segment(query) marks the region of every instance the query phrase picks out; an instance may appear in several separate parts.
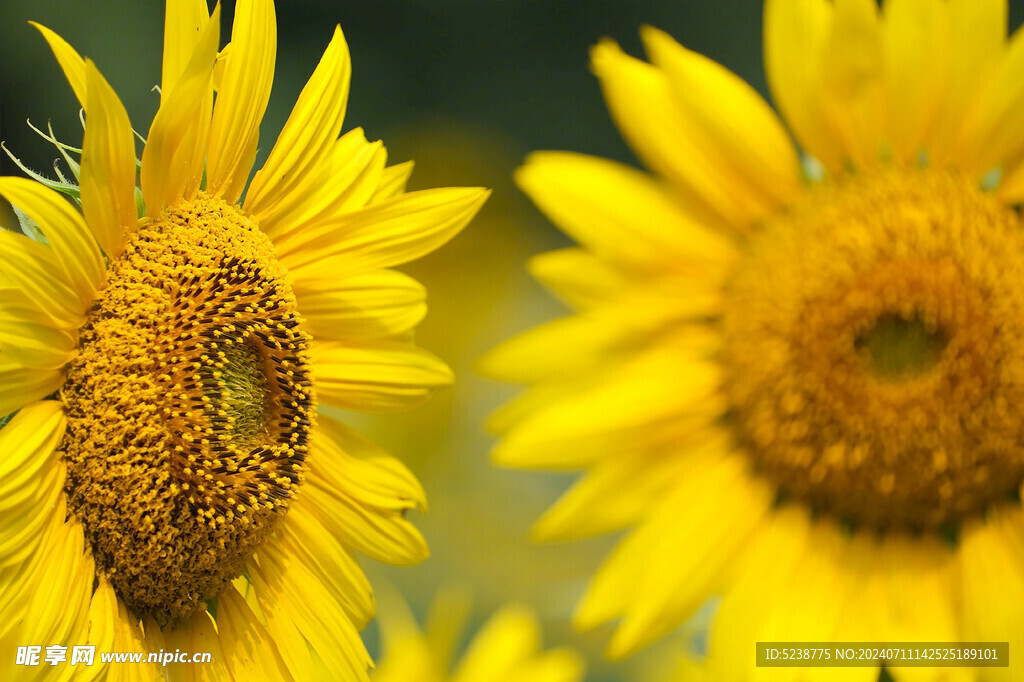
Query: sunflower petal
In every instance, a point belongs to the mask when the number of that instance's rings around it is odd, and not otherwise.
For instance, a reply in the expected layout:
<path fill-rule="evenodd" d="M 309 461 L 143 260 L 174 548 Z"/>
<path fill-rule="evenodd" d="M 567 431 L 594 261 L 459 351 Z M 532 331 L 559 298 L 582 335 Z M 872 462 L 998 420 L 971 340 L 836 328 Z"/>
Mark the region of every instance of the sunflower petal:
<path fill-rule="evenodd" d="M 53 326 L 64 329 L 76 328 L 84 322 L 89 301 L 83 301 L 63 278 L 52 276 L 61 271 L 61 264 L 54 250 L 25 236 L 6 230 L 0 230 L 0 291 L 18 291 L 53 322 Z M 0 194 L 4 194 L 10 179 L 0 179 Z"/>
<path fill-rule="evenodd" d="M 256 156 L 260 124 L 268 102 L 273 79 L 276 54 L 277 34 L 273 2 L 269 0 L 251 0 L 238 3 L 234 18 L 231 41 L 217 95 L 209 136 L 207 175 L 208 179 L 207 192 L 232 204 L 240 197 Z"/>
<path fill-rule="evenodd" d="M 421 404 L 430 398 L 436 390 L 451 385 L 453 378 L 451 371 L 442 361 L 426 351 L 409 344 L 382 342 L 376 345 L 364 347 L 351 347 L 338 344 L 318 343 L 312 347 L 313 366 L 318 398 L 328 404 L 347 409 L 369 412 L 389 412 L 406 409 Z"/>
<path fill-rule="evenodd" d="M 481 208 L 491 192 L 480 188 L 444 188 L 413 192 L 333 218 L 322 224 L 314 225 L 282 242 L 274 243 L 280 259 L 298 280 L 308 273 L 329 272 L 337 265 L 332 257 L 339 257 L 367 269 L 395 266 L 418 258 L 438 248 L 457 234 Z"/>
<path fill-rule="evenodd" d="M 97 291 L 105 280 L 105 266 L 100 252 L 82 216 L 58 193 L 30 180 L 13 178 L 0 178 L 0 193 L 41 227 L 59 263 L 62 277 L 77 294 L 84 310 L 90 305 Z"/>
<path fill-rule="evenodd" d="M 822 53 L 823 67 L 821 93 L 822 113 L 831 134 L 841 147 L 844 161 L 851 161 L 859 167 L 876 165 L 882 153 L 882 132 L 885 119 L 884 78 L 884 56 L 881 26 L 876 0 L 835 0 L 832 31 Z"/>
<path fill-rule="evenodd" d="M 515 180 L 545 214 L 568 234 L 603 258 L 623 266 L 646 270 L 676 267 L 678 260 L 719 268 L 727 266 L 735 256 L 735 247 L 727 237 L 706 228 L 691 218 L 673 196 L 646 174 L 618 163 L 584 155 L 564 152 L 531 153 L 525 165 L 516 171 Z"/>
<path fill-rule="evenodd" d="M 777 205 L 789 204 L 801 190 L 800 163 L 788 134 L 773 110 L 750 85 L 721 65 L 680 45 L 663 31 L 648 26 L 640 30 L 644 44 L 652 60 L 670 79 L 677 102 L 716 157 L 727 161 L 738 178 L 744 182 L 745 191 L 765 195 L 766 200 Z"/>
<path fill-rule="evenodd" d="M 252 566 L 254 586 L 262 607 L 266 602 L 268 617 L 288 618 L 326 665 L 331 674 L 331 679 L 344 680 L 368 680 L 367 669 L 372 663 L 355 627 L 332 595 L 295 557 L 271 545 L 261 548 L 259 565 Z M 308 670 L 297 679 L 311 679 Z"/>
<path fill-rule="evenodd" d="M 764 54 L 767 79 L 774 101 L 802 147 L 832 171 L 841 167 L 841 152 L 824 123 L 819 104 L 823 65 L 822 56 L 832 28 L 833 20 L 833 4 L 827 0 L 766 0 L 764 8 Z"/>
<path fill-rule="evenodd" d="M 264 166 L 255 174 L 246 196 L 245 209 L 258 216 L 262 209 L 287 197 L 308 173 L 326 158 L 340 132 L 346 109 L 351 75 L 351 62 L 347 44 L 341 29 L 338 25 L 331 40 L 314 72 L 303 89 Z"/>
<path fill-rule="evenodd" d="M 148 215 L 155 216 L 167 205 L 179 198 L 187 198 L 198 189 L 203 169 L 213 96 L 211 83 L 220 32 L 220 6 L 218 3 L 212 15 L 202 22 L 205 26 L 196 35 L 194 49 L 179 76 L 172 80 L 172 86 L 165 83 L 160 107 L 151 125 L 143 153 L 140 179 Z M 179 4 L 168 1 L 168 13 L 172 5 Z M 168 67 L 165 63 L 165 81 Z M 205 15 L 205 2 L 204 7 L 200 15 Z M 184 7 L 190 3 L 180 3 Z"/>
<path fill-rule="evenodd" d="M 18 363 L 9 362 L 9 358 L 0 355 L 0 384 L 5 388 L 0 395 L 0 415 L 6 415 L 46 396 L 57 390 L 63 382 L 63 374 L 60 370 L 42 371 L 35 369 L 29 369 Z"/>
<path fill-rule="evenodd" d="M 99 244 L 111 260 L 119 256 L 127 234 L 135 229 L 138 217 L 135 199 L 136 167 L 134 136 L 128 116 L 116 94 L 91 61 L 86 60 L 87 97 L 84 106 L 88 120 L 83 143 L 80 184 L 82 211 Z"/>
<path fill-rule="evenodd" d="M 56 329 L 47 324 L 38 322 L 27 316 L 36 314 L 30 309 L 24 310 L 0 306 L 0 354 L 25 367 L 40 370 L 58 370 L 75 356 L 77 349 L 77 330 L 71 331 Z"/>
<path fill-rule="evenodd" d="M 702 132 L 678 106 L 668 77 L 657 67 L 626 55 L 614 41 L 605 39 L 591 50 L 592 69 L 599 79 L 607 106 L 627 142 L 644 164 L 669 181 L 686 202 L 687 212 L 702 217 L 712 214 L 722 222 L 744 231 L 770 209 L 762 198 L 749 191 L 724 158 L 706 143 Z"/>
<path fill-rule="evenodd" d="M 887 138 L 897 161 L 915 162 L 919 153 L 926 147 L 927 135 L 932 131 L 945 91 L 948 66 L 948 3 L 935 0 L 888 0 L 883 6 L 884 17 L 883 30 L 886 68 Z"/>
<path fill-rule="evenodd" d="M 228 587 L 219 594 L 217 600 L 217 626 L 221 647 L 227 667 L 237 679 L 272 679 L 292 682 L 293 678 L 281 658 L 274 640 L 255 616 L 249 606 L 234 587 Z"/>
<path fill-rule="evenodd" d="M 165 100 L 173 91 L 179 81 L 186 72 L 197 48 L 203 42 L 202 31 L 210 19 L 207 0 L 167 0 L 165 7 L 164 39 L 161 84 L 161 101 Z"/>
<path fill-rule="evenodd" d="M 426 289 L 408 275 L 391 270 L 377 270 L 342 279 L 326 278 L 302 282 L 302 286 L 296 290 L 298 306 L 307 322 L 307 329 L 315 338 L 330 341 L 340 341 L 399 336 L 416 326 L 426 314 Z"/>

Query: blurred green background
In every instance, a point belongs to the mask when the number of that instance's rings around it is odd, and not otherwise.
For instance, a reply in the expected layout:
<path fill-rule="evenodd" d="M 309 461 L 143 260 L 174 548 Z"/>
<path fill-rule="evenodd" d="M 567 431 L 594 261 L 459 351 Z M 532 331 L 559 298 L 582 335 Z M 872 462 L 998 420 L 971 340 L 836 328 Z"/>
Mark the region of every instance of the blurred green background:
<path fill-rule="evenodd" d="M 474 595 L 475 626 L 505 601 L 530 603 L 543 617 L 546 645 L 570 643 L 584 650 L 594 682 L 654 679 L 653 670 L 686 632 L 621 663 L 607 663 L 600 656 L 610 630 L 575 634 L 567 623 L 575 603 L 614 537 L 562 545 L 532 545 L 526 537 L 531 524 L 571 481 L 572 476 L 493 469 L 486 456 L 493 441 L 480 426 L 486 416 L 516 391 L 472 374 L 473 361 L 504 338 L 563 312 L 524 272 L 526 257 L 568 243 L 511 184 L 510 173 L 531 149 L 567 149 L 635 163 L 605 111 L 596 79 L 588 71 L 588 50 L 600 37 L 611 36 L 633 55 L 642 54 L 636 29 L 644 22 L 660 27 L 691 48 L 720 61 L 765 93 L 761 56 L 761 0 L 364 0 L 349 2 L 281 0 L 277 3 L 279 42 L 274 91 L 262 128 L 260 165 L 338 22 L 342 25 L 352 53 L 353 75 L 346 129 L 362 125 L 369 139 L 384 139 L 392 162 L 416 159 L 410 189 L 452 185 L 483 185 L 495 189 L 490 202 L 464 233 L 440 251 L 404 269 L 428 286 L 431 311 L 417 333 L 418 343 L 447 360 L 458 374 L 457 384 L 426 407 L 406 415 L 376 417 L 350 416 L 350 421 L 409 464 L 427 489 L 431 509 L 417 520 L 434 553 L 424 565 L 394 569 L 363 562 L 371 576 L 397 585 L 421 619 L 438 587 L 459 586 Z M 96 63 L 120 95 L 137 130 L 144 133 L 157 107 L 164 3 L 115 0 L 0 0 L 0 137 L 28 166 L 48 174 L 57 154 L 24 124 L 53 125 L 58 138 L 77 145 L 81 138 L 77 104 L 41 37 L 26 22 L 34 19 L 55 30 Z M 1011 26 L 1024 19 L 1024 0 L 1011 2 Z M 0 174 L 20 173 L 6 156 L 0 156 Z M 234 2 L 226 2 L 224 29 L 227 40 Z M 372 651 L 377 647 L 375 625 L 365 634 Z"/>

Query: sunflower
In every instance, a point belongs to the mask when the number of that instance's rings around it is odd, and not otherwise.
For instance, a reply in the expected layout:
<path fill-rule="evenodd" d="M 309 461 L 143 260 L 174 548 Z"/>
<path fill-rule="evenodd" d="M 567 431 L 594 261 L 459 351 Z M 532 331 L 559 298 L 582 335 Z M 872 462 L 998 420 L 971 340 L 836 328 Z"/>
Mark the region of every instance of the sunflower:
<path fill-rule="evenodd" d="M 492 457 L 500 465 L 544 469 L 585 469 L 587 474 L 538 521 L 537 537 L 560 540 L 630 529 L 594 577 L 574 617 L 583 629 L 617 619 L 608 654 L 623 657 L 672 630 L 712 596 L 721 597 L 709 640 L 710 679 L 742 681 L 754 672 L 754 641 L 1006 641 L 1024 648 L 1024 287 L 1024 234 L 1017 204 L 1024 200 L 1024 129 L 1017 116 L 1024 98 L 1024 34 L 1007 41 L 1007 3 L 964 0 L 870 0 L 768 0 L 764 12 L 765 64 L 779 115 L 742 79 L 650 26 L 641 31 L 650 63 L 630 57 L 608 39 L 593 48 L 592 65 L 617 125 L 652 175 L 600 158 L 561 152 L 535 153 L 516 174 L 518 184 L 550 219 L 581 245 L 535 257 L 531 272 L 575 311 L 510 341 L 485 358 L 483 371 L 530 388 L 494 416 L 490 425 L 503 436 Z M 983 668 L 978 679 L 1020 678 L 1020 662 L 1012 668 Z M 822 668 L 813 679 L 832 679 Z"/>
<path fill-rule="evenodd" d="M 379 619 L 384 650 L 378 669 L 370 676 L 373 682 L 581 682 L 584 672 L 583 662 L 577 651 L 564 647 L 542 651 L 540 627 L 535 614 L 526 606 L 514 604 L 506 606 L 493 615 L 472 638 L 466 651 L 454 666 L 449 662 L 460 640 L 468 613 L 468 600 L 454 593 L 441 593 L 436 597 L 428 616 L 426 631 L 421 630 L 402 600 L 393 594 L 383 600 Z"/>
<path fill-rule="evenodd" d="M 160 107 L 146 136 L 137 191 L 134 134 L 121 102 L 91 61 L 82 59 L 60 36 L 40 27 L 86 113 L 80 166 L 71 160 L 79 184 L 52 183 L 78 200 L 81 209 L 34 179 L 1 178 L 0 194 L 20 211 L 29 236 L 0 231 L 0 415 L 14 412 L 0 432 L 0 583 L 0 637 L 5 652 L 25 644 L 95 645 L 98 651 L 211 652 L 213 664 L 154 670 L 119 663 L 104 671 L 98 655 L 92 674 L 164 679 L 164 672 L 215 679 L 365 680 L 370 661 L 358 634 L 374 613 L 373 592 L 355 560 L 355 552 L 389 563 L 410 564 L 427 557 L 426 543 L 404 514 L 426 502 L 412 473 L 332 417 L 317 414 L 317 405 L 382 413 L 415 405 L 452 380 L 445 363 L 411 344 L 412 329 L 425 314 L 423 286 L 390 268 L 419 257 L 452 238 L 480 208 L 488 192 L 472 188 L 404 192 L 412 163 L 387 166 L 385 149 L 356 129 L 340 136 L 351 72 L 347 44 L 338 28 L 264 164 L 247 185 L 274 72 L 276 37 L 274 5 L 270 0 L 239 1 L 229 45 L 219 52 L 220 7 L 209 13 L 205 0 L 167 1 Z M 17 675 L 43 674 L 43 668 L 19 667 Z"/>

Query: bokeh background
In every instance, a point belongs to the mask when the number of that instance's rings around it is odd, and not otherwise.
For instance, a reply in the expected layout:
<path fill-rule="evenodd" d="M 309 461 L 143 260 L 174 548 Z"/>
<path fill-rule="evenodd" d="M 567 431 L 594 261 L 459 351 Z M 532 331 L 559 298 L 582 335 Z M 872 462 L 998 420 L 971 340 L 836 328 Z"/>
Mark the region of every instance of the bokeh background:
<path fill-rule="evenodd" d="M 443 249 L 403 269 L 428 286 L 430 313 L 417 332 L 418 343 L 447 360 L 458 374 L 457 384 L 423 408 L 406 415 L 372 417 L 346 415 L 350 421 L 409 464 L 427 489 L 431 511 L 415 520 L 430 542 L 433 558 L 418 567 L 391 568 L 363 562 L 372 579 L 395 585 L 421 619 L 438 588 L 457 587 L 473 595 L 473 629 L 505 601 L 525 602 L 537 610 L 543 620 L 545 643 L 577 645 L 588 659 L 589 681 L 654 680 L 668 657 L 700 627 L 692 622 L 666 641 L 618 664 L 601 658 L 610 630 L 574 634 L 568 621 L 587 580 L 616 538 L 559 545 L 535 545 L 528 540 L 529 526 L 567 486 L 573 476 L 494 469 L 487 459 L 493 440 L 483 429 L 484 418 L 515 391 L 473 374 L 473 361 L 503 339 L 563 312 L 524 272 L 527 257 L 568 243 L 511 184 L 511 172 L 531 149 L 566 149 L 636 163 L 606 113 L 596 80 L 588 70 L 588 49 L 603 36 L 613 37 L 632 55 L 642 54 L 636 29 L 646 22 L 664 29 L 688 46 L 721 62 L 766 94 L 761 57 L 761 0 L 277 0 L 279 44 L 273 97 L 262 127 L 260 165 L 338 22 L 346 33 L 354 66 L 346 129 L 362 125 L 369 139 L 384 139 L 392 162 L 416 159 L 410 190 L 449 185 L 483 185 L 495 189 L 492 198 L 466 231 Z M 78 145 L 81 139 L 77 104 L 40 35 L 25 22 L 35 19 L 55 30 L 96 63 L 120 95 L 136 128 L 144 133 L 157 107 L 164 4 L 158 0 L 0 0 L 0 139 L 31 168 L 51 175 L 56 151 L 29 130 L 26 119 L 43 128 L 50 122 L 59 139 Z M 1011 1 L 1011 26 L 1024 20 L 1024 0 Z M 6 155 L 0 155 L 0 174 L 21 173 Z M 372 652 L 378 647 L 375 625 L 364 633 Z M 226 39 L 234 1 L 224 2 Z"/>

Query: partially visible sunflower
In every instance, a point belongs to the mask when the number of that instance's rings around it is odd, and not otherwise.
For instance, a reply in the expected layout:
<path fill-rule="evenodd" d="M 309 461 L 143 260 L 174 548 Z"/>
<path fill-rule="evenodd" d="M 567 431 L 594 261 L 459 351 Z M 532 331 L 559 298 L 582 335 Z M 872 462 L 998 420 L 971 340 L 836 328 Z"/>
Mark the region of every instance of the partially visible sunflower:
<path fill-rule="evenodd" d="M 404 192 L 412 163 L 387 166 L 385 149 L 355 129 L 339 138 L 350 82 L 350 55 L 339 27 L 262 167 L 247 185 L 275 69 L 276 27 L 272 0 L 239 0 L 230 45 L 219 51 L 220 7 L 210 14 L 205 0 L 167 0 L 160 106 L 146 137 L 137 192 L 134 135 L 124 108 L 97 68 L 50 30 L 40 27 L 86 113 L 81 165 L 70 161 L 80 184 L 53 183 L 80 202 L 81 212 L 57 192 L 29 179 L 0 178 L 0 193 L 22 213 L 24 229 L 39 238 L 0 231 L 0 415 L 14 413 L 0 432 L 0 651 L 28 644 L 96 644 L 98 651 L 211 651 L 213 664 L 152 669 L 123 664 L 87 668 L 93 677 L 230 679 L 365 680 L 370 660 L 357 633 L 374 614 L 374 597 L 353 553 L 392 563 L 414 563 L 428 556 L 425 543 L 404 512 L 425 506 L 423 491 L 407 469 L 334 419 L 316 413 L 317 404 L 378 413 L 413 406 L 452 380 L 446 364 L 411 344 L 412 330 L 425 313 L 423 286 L 389 267 L 417 258 L 452 238 L 482 206 L 488 192 L 478 188 Z M 48 674 L 44 667 L 18 667 L 3 679 Z"/>
<path fill-rule="evenodd" d="M 492 456 L 502 466 L 589 470 L 534 529 L 541 539 L 568 539 L 632 528 L 592 581 L 575 617 L 581 628 L 619 619 L 608 653 L 622 657 L 669 632 L 713 594 L 723 595 L 709 636 L 709 678 L 739 682 L 754 675 L 754 641 L 1010 640 L 1012 652 L 1024 649 L 1024 306 L 1024 233 L 1016 206 L 1024 197 L 1024 33 L 1007 42 L 1007 2 L 966 0 L 888 0 L 880 10 L 874 0 L 769 0 L 765 7 L 765 58 L 770 89 L 789 130 L 754 90 L 726 69 L 650 27 L 641 31 L 652 64 L 629 57 L 608 39 L 594 48 L 591 59 L 614 119 L 653 176 L 610 161 L 569 153 L 536 153 L 515 175 L 520 187 L 581 247 L 545 254 L 531 262 L 531 271 L 577 312 L 506 343 L 483 362 L 486 373 L 532 386 L 491 421 L 505 435 Z M 1020 679 L 1019 656 L 1008 667 L 946 672 L 976 679 Z M 879 671 L 816 669 L 813 680 L 842 675 L 877 677 Z"/>
<path fill-rule="evenodd" d="M 455 593 L 442 593 L 437 596 L 431 609 L 425 631 L 420 629 L 404 602 L 394 595 L 383 603 L 379 619 L 383 649 L 379 666 L 371 676 L 372 682 L 581 682 L 584 672 L 584 664 L 579 654 L 570 648 L 562 647 L 542 651 L 540 627 L 534 612 L 523 605 L 508 605 L 493 615 L 472 638 L 467 650 L 453 666 L 450 660 L 459 644 L 468 614 L 468 601 Z"/>

